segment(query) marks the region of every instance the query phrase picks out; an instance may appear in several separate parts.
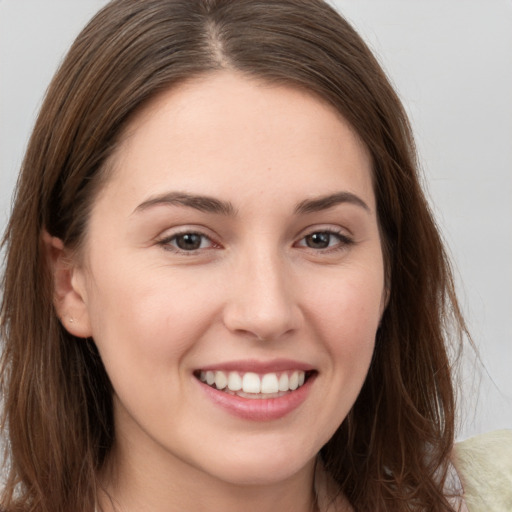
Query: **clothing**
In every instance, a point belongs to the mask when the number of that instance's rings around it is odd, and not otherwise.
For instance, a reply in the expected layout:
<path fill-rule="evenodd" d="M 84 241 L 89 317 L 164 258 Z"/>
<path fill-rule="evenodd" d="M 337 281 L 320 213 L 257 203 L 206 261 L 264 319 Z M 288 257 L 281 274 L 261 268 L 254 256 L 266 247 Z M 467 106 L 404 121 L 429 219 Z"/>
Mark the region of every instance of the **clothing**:
<path fill-rule="evenodd" d="M 464 497 L 469 512 L 512 512 L 512 430 L 500 430 L 474 437 L 456 444 L 454 451 L 454 463 L 462 483 L 464 491 Z"/>
<path fill-rule="evenodd" d="M 512 512 L 512 430 L 501 430 L 477 436 L 456 444 L 454 450 L 453 462 L 463 486 L 465 503 L 461 510 L 471 512 Z M 315 478 L 315 489 L 318 499 L 318 512 L 343 512 L 352 510 L 344 498 L 337 493 L 336 485 L 320 463 L 317 463 Z"/>

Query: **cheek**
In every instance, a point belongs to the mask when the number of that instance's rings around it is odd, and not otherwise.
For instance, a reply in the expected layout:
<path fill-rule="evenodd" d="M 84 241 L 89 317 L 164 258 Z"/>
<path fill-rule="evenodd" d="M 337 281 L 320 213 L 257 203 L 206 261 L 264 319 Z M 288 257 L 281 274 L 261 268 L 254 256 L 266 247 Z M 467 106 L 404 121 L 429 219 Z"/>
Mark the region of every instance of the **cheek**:
<path fill-rule="evenodd" d="M 165 271 L 152 269 L 146 271 L 124 272 L 111 268 L 109 272 L 105 271 L 97 276 L 96 282 L 102 284 L 93 287 L 90 294 L 89 310 L 94 337 L 106 366 L 131 368 L 133 373 L 152 374 L 160 366 L 164 367 L 171 362 L 176 363 L 192 348 L 195 340 L 199 339 L 211 320 L 211 312 L 204 301 L 198 300 L 200 291 Z"/>
<path fill-rule="evenodd" d="M 321 384 L 322 420 L 317 422 L 323 426 L 315 440 L 317 445 L 324 445 L 344 421 L 354 404 L 366 378 L 374 350 L 376 332 L 379 324 L 383 289 L 383 281 L 378 270 L 372 270 L 358 272 L 353 269 L 340 272 L 323 281 L 324 286 L 318 286 L 322 281 L 317 280 L 315 288 L 310 285 L 307 306 L 308 322 L 312 329 L 311 336 L 321 354 L 321 367 L 322 371 L 319 375 L 319 384 Z"/>
<path fill-rule="evenodd" d="M 353 272 L 338 279 L 333 278 L 320 290 L 310 292 L 309 309 L 318 338 L 324 340 L 324 348 L 329 354 L 333 365 L 343 365 L 345 375 L 366 374 L 373 353 L 376 332 L 380 321 L 382 306 L 383 286 L 383 279 L 380 272 Z"/>
<path fill-rule="evenodd" d="M 162 272 L 142 272 L 126 277 L 113 271 L 108 275 L 103 275 L 101 288 L 96 287 L 91 295 L 90 307 L 93 336 L 108 375 L 111 381 L 119 403 L 134 417 L 143 418 L 158 423 L 158 417 L 172 417 L 182 406 L 180 399 L 188 376 L 185 362 L 188 354 L 194 349 L 211 319 L 202 302 L 197 300 L 196 293 L 185 293 L 187 286 L 180 287 L 179 280 L 173 278 L 173 287 L 169 285 Z M 160 274 L 160 279 L 151 278 L 152 274 Z"/>

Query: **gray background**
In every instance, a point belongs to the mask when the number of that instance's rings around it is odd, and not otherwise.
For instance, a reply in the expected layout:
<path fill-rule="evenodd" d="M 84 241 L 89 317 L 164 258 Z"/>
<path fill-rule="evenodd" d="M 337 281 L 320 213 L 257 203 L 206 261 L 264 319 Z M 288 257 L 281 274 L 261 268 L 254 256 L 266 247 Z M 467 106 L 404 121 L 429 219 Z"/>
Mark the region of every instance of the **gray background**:
<path fill-rule="evenodd" d="M 408 0 L 394 1 L 372 0 L 340 0 L 332 2 L 353 23 L 373 49 L 390 76 L 406 106 L 414 127 L 427 190 L 454 262 L 461 301 L 484 366 L 468 351 L 460 386 L 464 400 L 460 402 L 461 437 L 498 428 L 512 427 L 512 13 L 512 0 Z M 106 2 L 102 0 L 0 0 L 0 229 L 4 228 L 10 207 L 10 199 L 26 143 L 44 92 L 65 51 L 86 21 Z"/>

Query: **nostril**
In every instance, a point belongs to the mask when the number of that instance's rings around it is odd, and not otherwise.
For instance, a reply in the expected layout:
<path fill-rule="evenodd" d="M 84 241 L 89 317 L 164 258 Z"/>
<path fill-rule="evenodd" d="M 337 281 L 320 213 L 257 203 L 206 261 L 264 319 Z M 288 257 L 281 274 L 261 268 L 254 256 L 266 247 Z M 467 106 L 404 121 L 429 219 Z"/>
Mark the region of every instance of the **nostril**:
<path fill-rule="evenodd" d="M 246 313 L 240 312 L 227 314 L 224 319 L 224 325 L 232 332 L 243 336 L 247 338 L 252 338 L 260 342 L 271 342 L 282 338 L 288 336 L 297 331 L 300 324 L 300 313 L 288 311 L 283 311 L 274 315 L 262 315 L 255 312 L 250 312 Z"/>

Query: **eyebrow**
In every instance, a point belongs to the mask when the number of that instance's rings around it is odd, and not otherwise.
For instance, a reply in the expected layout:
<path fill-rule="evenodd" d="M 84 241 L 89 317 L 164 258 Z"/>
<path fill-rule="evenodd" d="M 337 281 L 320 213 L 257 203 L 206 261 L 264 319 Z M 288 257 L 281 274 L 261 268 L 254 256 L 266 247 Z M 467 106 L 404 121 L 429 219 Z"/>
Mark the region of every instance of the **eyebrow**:
<path fill-rule="evenodd" d="M 190 207 L 206 213 L 212 213 L 233 216 L 236 214 L 235 209 L 231 203 L 207 196 L 196 195 L 180 192 L 170 192 L 158 196 L 152 197 L 137 206 L 134 212 L 143 211 L 157 205 L 176 205 Z"/>
<path fill-rule="evenodd" d="M 231 202 L 221 200 L 208 196 L 190 194 L 182 192 L 170 192 L 152 197 L 138 205 L 135 209 L 133 213 L 146 210 L 154 206 L 161 205 L 172 205 L 184 206 L 196 209 L 203 212 L 231 216 L 236 216 L 236 210 Z M 353 193 L 347 192 L 340 192 L 328 195 L 306 200 L 299 202 L 295 208 L 295 214 L 305 214 L 317 212 L 331 208 L 339 204 L 348 203 L 353 204 L 362 208 L 368 212 L 371 212 L 370 208 L 363 200 Z"/>
<path fill-rule="evenodd" d="M 343 191 L 325 196 L 317 197 L 319 198 L 308 199 L 301 202 L 296 206 L 295 211 L 298 214 L 305 214 L 317 212 L 331 208 L 339 204 L 348 203 L 361 207 L 369 213 L 371 213 L 370 207 L 358 196 L 352 193 Z"/>

